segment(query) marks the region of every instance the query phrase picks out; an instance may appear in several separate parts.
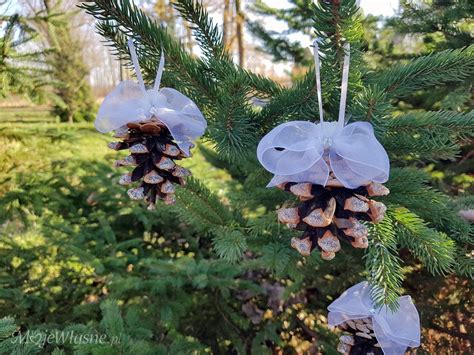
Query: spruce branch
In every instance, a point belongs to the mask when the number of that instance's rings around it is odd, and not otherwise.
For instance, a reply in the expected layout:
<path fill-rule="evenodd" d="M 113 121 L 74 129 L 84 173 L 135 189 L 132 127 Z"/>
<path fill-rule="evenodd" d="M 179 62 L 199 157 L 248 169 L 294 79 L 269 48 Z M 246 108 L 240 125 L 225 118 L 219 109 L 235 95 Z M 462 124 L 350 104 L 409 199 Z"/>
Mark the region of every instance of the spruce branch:
<path fill-rule="evenodd" d="M 369 246 L 364 257 L 366 261 L 366 269 L 368 273 L 368 279 L 371 285 L 371 295 L 375 305 L 379 307 L 386 305 L 392 310 L 396 310 L 398 306 L 397 300 L 400 295 L 400 289 L 403 278 L 401 267 L 401 259 L 396 255 L 397 249 L 397 245 L 395 232 L 392 220 L 390 216 L 386 216 L 381 222 L 372 226 L 369 241 Z"/>
<path fill-rule="evenodd" d="M 4 317 L 0 319 L 0 340 L 2 340 L 11 337 L 17 329 L 14 318 L 10 317 Z"/>
<path fill-rule="evenodd" d="M 191 24 L 190 26 L 196 39 L 203 50 L 208 60 L 225 61 L 231 61 L 230 57 L 225 48 L 222 36 L 217 25 L 214 24 L 201 2 L 192 0 L 178 0 L 172 4 L 176 10 L 178 10 L 182 17 Z"/>
<path fill-rule="evenodd" d="M 241 259 L 244 253 L 247 249 L 247 244 L 245 236 L 238 230 L 233 230 L 229 227 L 221 227 L 212 231 L 215 236 L 213 239 L 213 245 L 216 252 L 218 256 L 231 263 L 234 263 Z"/>
<path fill-rule="evenodd" d="M 124 333 L 124 326 L 122 317 L 118 306 L 116 301 L 112 299 L 108 299 L 102 302 L 100 307 L 101 309 L 103 318 L 100 324 L 101 326 L 109 337 L 121 337 Z"/>
<path fill-rule="evenodd" d="M 173 209 L 183 220 L 195 228 L 199 231 L 206 232 L 216 227 L 223 227 L 233 222 L 234 220 L 233 216 L 227 207 L 223 205 L 219 198 L 208 189 L 198 180 L 191 177 L 187 179 L 187 183 L 184 187 L 177 190 L 176 194 L 177 198 L 177 202 Z"/>
<path fill-rule="evenodd" d="M 287 243 L 283 244 L 284 243 L 273 242 L 268 244 L 262 248 L 262 254 L 261 261 L 263 266 L 273 271 L 277 274 L 280 275 L 284 273 L 290 263 L 292 250 L 289 247 Z"/>
<path fill-rule="evenodd" d="M 444 274 L 452 272 L 454 263 L 455 243 L 443 233 L 434 230 L 428 227 L 426 222 L 412 212 L 405 208 L 392 206 L 389 213 L 395 222 L 398 239 L 402 246 L 408 248 L 423 264 L 432 274 Z"/>
<path fill-rule="evenodd" d="M 462 220 L 452 206 L 448 197 L 440 192 L 432 188 L 429 184 L 430 178 L 428 174 L 421 170 L 413 168 L 392 168 L 389 180 L 387 184 L 391 192 L 384 200 L 385 203 L 406 207 L 425 221 L 429 223 L 429 226 L 445 233 L 452 239 L 462 244 L 469 243 L 473 243 L 472 235 L 474 234 L 472 226 L 466 221 Z"/>
<path fill-rule="evenodd" d="M 468 248 L 457 248 L 455 258 L 456 262 L 454 266 L 457 274 L 473 279 L 474 277 L 474 259 L 472 255 L 472 245 Z"/>
<path fill-rule="evenodd" d="M 474 73 L 474 45 L 463 49 L 449 50 L 424 56 L 413 60 L 406 64 L 398 64 L 376 74 L 368 78 L 368 83 L 380 85 L 383 88 L 394 98 L 401 98 L 411 94 L 415 91 L 421 89 L 426 89 L 433 86 L 450 82 L 459 82 L 468 78 Z"/>
<path fill-rule="evenodd" d="M 407 156 L 421 160 L 425 160 L 454 159 L 460 150 L 460 143 L 474 136 L 474 111 L 463 113 L 447 111 L 439 111 L 437 112 L 412 112 L 389 119 L 384 123 L 384 135 L 382 140 L 394 157 L 401 157 L 402 159 Z"/>
<path fill-rule="evenodd" d="M 445 111 L 430 111 L 426 112 L 409 112 L 398 116 L 392 119 L 388 120 L 387 125 L 388 129 L 396 131 L 403 131 L 416 133 L 421 129 L 434 131 L 435 130 L 442 130 L 446 129 L 452 132 L 459 132 L 459 134 L 464 135 L 468 138 L 474 135 L 474 111 L 465 112 Z"/>

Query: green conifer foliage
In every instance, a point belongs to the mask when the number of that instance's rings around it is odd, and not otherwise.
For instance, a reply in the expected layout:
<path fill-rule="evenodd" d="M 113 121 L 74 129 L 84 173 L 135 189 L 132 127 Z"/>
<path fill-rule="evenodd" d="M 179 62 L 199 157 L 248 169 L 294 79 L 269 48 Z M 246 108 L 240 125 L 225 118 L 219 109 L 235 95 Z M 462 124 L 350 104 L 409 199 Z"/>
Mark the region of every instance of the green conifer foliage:
<path fill-rule="evenodd" d="M 393 103 L 417 89 L 432 87 L 448 81 L 468 79 L 474 72 L 473 47 L 422 57 L 378 71 L 368 71 L 360 51 L 363 34 L 360 15 L 355 1 L 322 1 L 310 7 L 315 33 L 327 41 L 321 46 L 326 58 L 322 66 L 325 117 L 337 118 L 344 42 L 350 42 L 352 53 L 348 105 L 353 120 L 370 120 L 391 158 L 390 194 L 380 200 L 388 206 L 388 217 L 371 229 L 369 248 L 364 251 L 346 247 L 330 262 L 321 260 L 317 252 L 304 259 L 289 244 L 295 233 L 278 223 L 275 210 L 291 197 L 280 190 L 264 188 L 271 176 L 258 164 L 255 153 L 258 140 L 276 125 L 291 120 L 315 120 L 319 118 L 313 70 L 287 88 L 235 65 L 227 54 L 219 30 L 199 1 L 175 0 L 176 10 L 189 22 L 202 51 L 201 57 L 193 57 L 166 29 L 150 19 L 129 0 L 102 0 L 82 3 L 82 7 L 98 20 L 98 29 L 119 57 L 128 61 L 127 37 L 134 38 L 145 81 L 153 82 L 160 53 L 163 48 L 168 62 L 161 83 L 189 95 L 204 113 L 209 125 L 204 144 L 198 147 L 206 161 L 190 161 L 192 171 L 207 167 L 176 192 L 177 204 L 151 212 L 126 198 L 121 188 L 109 182 L 119 176 L 104 160 L 104 152 L 96 153 L 91 165 L 91 151 L 76 151 L 72 157 L 67 155 L 73 133 L 78 146 L 99 151 L 109 138 L 95 135 L 89 126 L 75 133 L 63 127 L 30 128 L 25 132 L 4 130 L 5 143 L 27 136 L 37 142 L 40 130 L 49 143 L 35 163 L 63 173 L 50 176 L 34 168 L 26 158 L 31 174 L 0 175 L 9 189 L 0 198 L 0 225 L 6 237 L 0 237 L 1 313 L 16 317 L 0 320 L 0 336 L 10 333 L 14 326 L 42 333 L 56 329 L 103 334 L 110 338 L 120 336 L 120 341 L 104 344 L 46 344 L 40 351 L 119 354 L 253 353 L 258 354 L 281 350 L 335 352 L 336 338 L 325 324 L 326 306 L 346 289 L 366 277 L 372 283 L 376 304 L 397 308 L 396 298 L 401 294 L 405 275 L 412 269 L 421 267 L 433 274 L 455 273 L 472 278 L 472 259 L 467 255 L 472 245 L 472 227 L 458 217 L 449 197 L 431 187 L 428 174 L 417 166 L 419 161 L 454 157 L 461 141 L 473 132 L 473 115 L 446 111 L 398 115 Z M 0 343 L 0 349 L 21 352 L 14 341 L 21 334 L 15 333 Z M 225 173 L 226 185 L 204 179 L 211 169 Z M 9 154 L 5 171 L 13 170 L 15 160 Z M 255 99 L 264 99 L 265 106 L 254 106 Z M 105 156 L 111 162 L 117 156 Z"/>
<path fill-rule="evenodd" d="M 399 294 L 402 275 L 397 249 L 402 243 L 425 262 L 428 269 L 434 272 L 447 272 L 459 268 L 459 264 L 469 262 L 462 252 L 463 244 L 456 246 L 456 241 L 469 239 L 467 226 L 450 212 L 449 218 L 435 218 L 444 205 L 438 201 L 447 197 L 430 189 L 425 180 L 417 184 L 416 178 L 397 179 L 397 175 L 406 171 L 397 169 L 408 164 L 407 155 L 412 155 L 417 159 L 453 158 L 459 149 L 458 141 L 472 132 L 473 120 L 472 114 L 458 115 L 457 119 L 448 118 L 455 113 L 441 111 L 417 115 L 394 116 L 391 103 L 416 91 L 449 82 L 467 80 L 474 71 L 474 47 L 457 50 L 449 50 L 423 57 L 376 72 L 367 72 L 358 49 L 363 35 L 361 16 L 355 1 L 321 1 L 309 8 L 313 13 L 315 34 L 326 40 L 321 50 L 325 56 L 322 69 L 324 98 L 328 103 L 327 117 L 335 117 L 339 95 L 338 80 L 341 76 L 341 64 L 344 54 L 342 46 L 346 41 L 352 44 L 352 55 L 349 90 L 349 109 L 354 119 L 370 121 L 374 126 L 379 139 L 385 144 L 392 159 L 393 171 L 389 186 L 394 182 L 399 184 L 385 200 L 392 215 L 374 231 L 376 247 L 369 248 L 365 257 L 369 279 L 376 286 L 374 296 L 379 304 L 392 301 Z M 231 63 L 223 48 L 222 37 L 200 3 L 187 0 L 177 1 L 176 9 L 189 21 L 204 54 L 202 58 L 192 58 L 179 43 L 162 28 L 149 19 L 129 1 L 114 0 L 83 4 L 84 8 L 99 20 L 98 31 L 109 40 L 121 55 L 126 57 L 125 37 L 129 36 L 141 43 L 140 60 L 148 79 L 154 75 L 156 57 L 163 47 L 170 63 L 163 82 L 185 92 L 193 98 L 205 113 L 209 123 L 207 139 L 215 144 L 220 160 L 238 166 L 249 174 L 238 177 L 244 185 L 248 201 L 260 195 L 249 192 L 263 187 L 268 176 L 255 165 L 255 145 L 259 138 L 271 128 L 282 122 L 294 119 L 314 120 L 317 115 L 313 70 L 291 87 L 283 89 L 269 79 L 259 77 Z M 225 238 L 218 236 L 215 242 L 219 254 L 232 260 L 244 243 L 231 233 Z M 260 111 L 252 106 L 250 98 L 267 98 L 268 102 Z M 293 254 L 286 248 L 271 248 L 268 252 Z M 235 222 L 234 229 L 248 228 L 244 219 Z M 449 120 L 450 131 L 435 130 L 434 125 L 445 126 Z M 405 191 L 412 190 L 415 184 L 418 192 L 416 199 Z M 263 252 L 262 240 L 255 240 L 261 248 L 254 249 L 257 255 Z M 419 241 L 407 244 L 406 233 Z M 454 223 L 460 227 L 459 235 L 450 228 Z M 269 202 L 265 213 L 274 213 Z M 294 257 L 281 259 L 294 264 Z M 384 260 L 389 260 L 393 267 L 387 267 Z M 189 205 L 190 210 L 200 207 Z M 424 174 L 415 170 L 411 174 Z M 262 262 L 269 257 L 262 255 Z M 288 244 L 280 238 L 279 243 Z M 250 239 L 247 246 L 252 249 Z"/>

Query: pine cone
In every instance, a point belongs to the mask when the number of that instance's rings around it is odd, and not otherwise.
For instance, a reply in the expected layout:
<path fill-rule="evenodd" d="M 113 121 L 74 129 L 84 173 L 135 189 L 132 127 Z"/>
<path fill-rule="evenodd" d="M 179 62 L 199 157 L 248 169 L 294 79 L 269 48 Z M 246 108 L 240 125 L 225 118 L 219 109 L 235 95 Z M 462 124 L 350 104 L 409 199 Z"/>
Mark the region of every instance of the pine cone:
<path fill-rule="evenodd" d="M 378 343 L 373 330 L 372 320 L 369 318 L 365 318 L 365 319 L 349 320 L 344 323 L 339 325 L 338 327 L 348 333 L 340 336 L 337 351 L 343 354 L 358 355 L 383 355 L 383 351 Z"/>
<path fill-rule="evenodd" d="M 128 190 L 129 197 L 134 200 L 145 200 L 150 210 L 154 209 L 157 198 L 168 204 L 173 204 L 175 200 L 174 196 L 175 188 L 174 184 L 185 185 L 185 177 L 191 175 L 190 171 L 175 164 L 175 161 L 187 157 L 174 141 L 167 127 L 157 119 L 149 121 L 127 124 L 124 128 L 116 132 L 114 137 L 123 139 L 122 141 L 109 143 L 109 148 L 116 150 L 129 149 L 132 154 L 115 162 L 115 167 L 126 166 L 135 166 L 131 173 L 121 176 L 118 184 L 127 185 L 142 180 L 140 186 Z"/>
<path fill-rule="evenodd" d="M 308 256 L 317 247 L 321 252 L 321 257 L 326 260 L 334 259 L 335 253 L 341 249 L 340 240 L 350 243 L 354 248 L 368 248 L 368 229 L 361 221 L 379 222 L 383 219 L 386 208 L 384 204 L 370 199 L 368 197 L 388 195 L 389 191 L 383 184 L 374 183 L 354 189 L 345 188 L 333 177 L 325 187 L 309 183 L 294 183 L 290 182 L 282 184 L 278 187 L 295 195 L 303 202 L 300 206 L 291 208 L 282 208 L 278 210 L 278 217 L 280 222 L 285 224 L 290 228 L 305 231 L 301 237 L 292 239 L 291 246 L 304 256 Z"/>

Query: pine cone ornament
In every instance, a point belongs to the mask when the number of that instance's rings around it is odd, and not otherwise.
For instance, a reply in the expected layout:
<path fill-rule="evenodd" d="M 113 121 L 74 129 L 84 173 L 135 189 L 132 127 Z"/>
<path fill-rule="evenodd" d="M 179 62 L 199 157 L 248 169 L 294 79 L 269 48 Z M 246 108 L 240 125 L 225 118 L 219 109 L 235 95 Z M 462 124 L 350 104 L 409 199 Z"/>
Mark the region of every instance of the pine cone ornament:
<path fill-rule="evenodd" d="M 346 42 L 341 87 L 341 98 L 337 122 L 324 122 L 320 74 L 319 44 L 324 39 L 318 38 L 313 43 L 313 51 L 315 63 L 316 84 L 320 123 L 297 121 L 286 122 L 274 128 L 262 138 L 257 149 L 257 158 L 264 168 L 275 175 L 267 187 L 276 186 L 297 196 L 303 203 L 297 207 L 279 209 L 278 214 L 279 221 L 304 232 L 301 237 L 292 239 L 291 246 L 306 257 L 310 252 L 318 247 L 324 260 L 332 260 L 341 247 L 340 240 L 348 242 L 355 248 L 368 248 L 368 232 L 365 221 L 376 223 L 383 219 L 386 208 L 384 204 L 370 199 L 370 197 L 387 195 L 390 191 L 381 184 L 388 180 L 390 165 L 387 153 L 376 137 L 372 125 L 368 122 L 355 122 L 347 124 L 348 119 L 345 111 L 348 85 L 350 54 L 350 45 Z"/>
<path fill-rule="evenodd" d="M 167 205 L 175 202 L 174 194 L 176 185 L 184 185 L 186 176 L 191 175 L 190 171 L 176 164 L 175 161 L 190 156 L 190 149 L 194 147 L 193 141 L 203 135 L 207 126 L 207 122 L 199 109 L 192 100 L 175 89 L 159 87 L 165 64 L 164 53 L 161 53 L 159 64 L 154 85 L 151 89 L 147 89 L 140 70 L 138 58 L 133 41 L 129 39 L 128 44 L 133 65 L 138 79 L 138 83 L 128 80 L 122 82 L 107 95 L 101 105 L 94 125 L 98 131 L 104 133 L 115 131 L 115 137 L 122 141 L 109 143 L 109 148 L 116 150 L 129 149 L 130 155 L 115 162 L 115 167 L 126 166 L 134 167 L 131 172 L 121 177 L 119 181 L 120 185 L 128 185 L 141 181 L 140 185 L 129 189 L 128 194 L 132 200 L 145 200 L 150 210 L 154 209 L 157 200 L 163 200 Z"/>
<path fill-rule="evenodd" d="M 344 291 L 341 295 L 328 306 L 328 326 L 337 327 L 343 331 L 337 350 L 344 354 L 367 354 L 380 355 L 384 354 L 403 355 L 410 348 L 417 348 L 420 344 L 420 321 L 418 312 L 409 295 L 402 296 L 397 299 L 398 309 L 393 311 L 386 306 L 380 306 L 375 305 L 371 295 L 372 286 L 365 280 Z"/>
<path fill-rule="evenodd" d="M 109 148 L 116 150 L 128 149 L 132 154 L 115 162 L 115 167 L 127 166 L 134 167 L 131 172 L 121 177 L 119 181 L 120 185 L 129 185 L 136 182 L 142 182 L 139 186 L 128 190 L 129 197 L 134 200 L 145 200 L 149 209 L 154 209 L 157 200 L 162 200 L 167 204 L 174 204 L 175 185 L 184 185 L 186 176 L 191 175 L 190 171 L 176 164 L 175 161 L 183 159 L 186 155 L 174 141 L 167 127 L 158 119 L 153 119 L 142 122 L 130 123 L 116 132 L 114 137 L 123 139 L 122 141 L 109 143 Z"/>
<path fill-rule="evenodd" d="M 363 319 L 347 320 L 346 322 L 339 325 L 338 327 L 346 333 L 346 334 L 340 336 L 337 351 L 343 354 L 358 355 L 382 355 L 384 354 L 374 334 L 372 320 L 368 317 Z"/>
<path fill-rule="evenodd" d="M 278 187 L 295 195 L 303 202 L 300 206 L 289 208 L 282 208 L 277 211 L 279 221 L 285 224 L 290 228 L 304 231 L 301 237 L 291 239 L 291 245 L 301 254 L 308 257 L 315 248 L 320 250 L 322 259 L 331 260 L 341 248 L 341 239 L 356 248 L 368 248 L 368 227 L 362 222 L 370 222 L 377 223 L 383 219 L 386 208 L 384 204 L 370 199 L 370 197 L 387 195 L 390 191 L 380 183 L 374 183 L 354 189 L 345 188 L 336 178 L 331 178 L 325 186 L 309 183 L 297 183 L 289 182 L 278 185 Z"/>

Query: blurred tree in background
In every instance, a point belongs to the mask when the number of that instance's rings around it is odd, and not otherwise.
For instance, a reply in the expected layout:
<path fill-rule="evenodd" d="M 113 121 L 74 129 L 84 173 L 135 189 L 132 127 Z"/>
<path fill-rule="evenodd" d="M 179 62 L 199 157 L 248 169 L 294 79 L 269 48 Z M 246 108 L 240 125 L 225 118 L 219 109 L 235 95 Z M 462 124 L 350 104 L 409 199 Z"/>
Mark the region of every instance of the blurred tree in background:
<path fill-rule="evenodd" d="M 42 63 L 46 54 L 44 50 L 19 51 L 19 48 L 26 45 L 36 37 L 35 31 L 25 23 L 21 23 L 21 18 L 17 15 L 3 18 L 5 25 L 3 30 L 3 34 L 0 38 L 0 78 L 1 86 L 0 96 L 2 99 L 14 94 L 25 95 L 34 102 L 41 103 L 45 101 L 47 97 L 51 97 L 49 91 L 44 89 L 48 86 L 48 82 L 45 78 L 49 72 Z"/>
<path fill-rule="evenodd" d="M 418 91 L 437 89 L 450 82 L 468 83 L 474 72 L 474 48 L 448 50 L 413 58 L 395 53 L 386 66 L 382 53 L 391 53 L 400 35 L 394 27 L 377 30 L 377 18 L 363 18 L 354 1 L 320 1 L 315 5 L 302 3 L 307 33 L 325 38 L 322 85 L 327 117 L 337 116 L 344 41 L 350 42 L 352 55 L 348 108 L 353 120 L 369 120 L 391 157 L 390 194 L 382 200 L 389 208 L 387 218 L 371 231 L 369 250 L 363 251 L 345 247 L 332 262 L 322 261 L 317 252 L 305 259 L 289 246 L 295 232 L 278 224 L 275 209 L 288 202 L 289 195 L 278 190 L 264 188 L 271 176 L 255 161 L 256 142 L 273 127 L 288 120 L 313 120 L 318 116 L 313 67 L 301 72 L 290 88 L 234 64 L 224 36 L 201 4 L 190 0 L 173 0 L 174 10 L 190 28 L 200 49 L 200 56 L 192 55 L 173 33 L 148 17 L 128 0 L 101 0 L 82 4 L 98 20 L 98 30 L 125 64 L 130 62 L 126 41 L 129 36 L 137 42 L 137 51 L 146 82 L 153 82 L 161 49 L 165 50 L 167 63 L 162 82 L 190 96 L 203 111 L 210 126 L 193 157 L 184 161 L 195 177 L 177 192 L 177 205 L 151 212 L 128 198 L 122 186 L 114 183 L 123 172 L 112 168 L 113 161 L 123 154 L 105 149 L 110 137 L 99 135 L 87 122 L 71 126 L 44 122 L 0 126 L 0 316 L 0 353 L 158 354 L 315 353 L 335 354 L 336 337 L 326 326 L 327 305 L 350 286 L 367 277 L 377 288 L 376 301 L 389 304 L 402 292 L 412 294 L 421 315 L 423 330 L 423 350 L 432 353 L 469 353 L 469 302 L 472 274 L 472 227 L 457 215 L 459 207 L 449 196 L 434 188 L 433 175 L 427 172 L 429 163 L 455 158 L 474 130 L 473 113 L 455 110 L 427 111 L 402 104 Z M 59 341 L 19 344 L 19 338 L 28 331 L 40 339 L 57 330 L 87 334 L 105 334 L 107 342 L 78 344 Z M 304 49 L 301 53 L 301 69 L 309 65 Z M 292 58 L 285 44 L 282 58 Z"/>
<path fill-rule="evenodd" d="M 44 92 L 47 87 L 53 93 L 48 97 L 54 102 L 53 114 L 58 115 L 62 121 L 71 122 L 86 120 L 91 121 L 94 117 L 94 102 L 87 79 L 88 70 L 84 63 L 81 42 L 73 35 L 72 28 L 74 23 L 73 19 L 78 9 L 68 9 L 71 5 L 59 0 L 43 0 L 39 1 L 27 1 L 27 14 L 13 15 L 9 21 L 15 21 L 24 25 L 18 27 L 20 38 L 28 38 L 28 42 L 36 49 L 31 52 L 15 54 L 24 60 L 28 59 L 36 72 L 42 69 L 43 75 L 40 86 L 36 84 L 31 92 Z M 29 75 L 31 83 L 38 78 L 31 76 L 32 67 L 24 68 L 12 56 L 9 67 L 14 71 L 18 71 L 20 75 Z M 24 47 L 26 40 L 17 43 L 16 38 L 9 43 L 14 43 L 16 47 Z M 7 43 L 7 34 L 13 35 L 12 31 L 4 31 L 5 38 L 3 42 Z"/>

